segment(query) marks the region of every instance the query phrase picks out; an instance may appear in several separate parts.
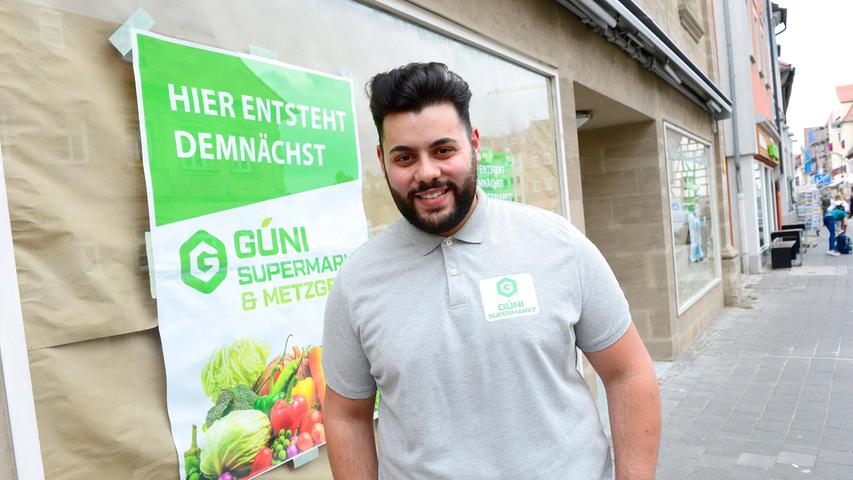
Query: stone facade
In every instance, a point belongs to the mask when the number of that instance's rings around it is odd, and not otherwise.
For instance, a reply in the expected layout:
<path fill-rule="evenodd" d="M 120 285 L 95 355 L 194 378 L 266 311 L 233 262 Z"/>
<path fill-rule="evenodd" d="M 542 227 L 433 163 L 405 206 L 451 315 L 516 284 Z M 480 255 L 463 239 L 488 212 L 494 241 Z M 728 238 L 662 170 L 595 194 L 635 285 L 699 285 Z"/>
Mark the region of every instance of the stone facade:
<path fill-rule="evenodd" d="M 635 322 L 654 359 L 669 359 L 683 352 L 723 307 L 723 281 L 679 315 L 677 306 L 664 134 L 664 121 L 678 126 L 715 145 L 720 145 L 713 120 L 704 110 L 582 23 L 572 13 L 554 0 L 463 2 L 452 0 L 416 0 L 412 3 L 482 37 L 530 59 L 555 67 L 562 128 L 557 142 L 564 153 L 563 174 L 568 196 L 567 213 L 572 223 L 586 232 L 608 259 L 629 300 Z M 130 336 L 106 333 L 91 341 L 30 350 L 28 359 L 34 372 L 35 398 L 44 459 L 58 444 L 70 445 L 87 437 L 115 446 L 114 454 L 79 466 L 82 474 L 103 473 L 101 461 L 116 464 L 115 458 L 138 475 L 158 471 L 175 472 L 177 460 L 166 414 L 162 354 L 154 322 Z M 647 0 L 639 2 L 698 66 L 715 82 L 718 77 L 708 0 Z M 59 363 L 77 372 L 97 372 L 86 377 L 92 393 L 111 391 L 129 375 L 148 387 L 142 395 L 133 390 L 134 415 L 89 410 L 86 398 L 72 398 L 59 389 L 59 402 L 39 385 L 62 385 L 62 372 L 53 367 Z M 128 424 L 138 424 L 141 419 L 159 434 L 146 439 L 145 455 L 135 456 L 130 440 L 102 430 L 103 415 L 120 414 Z M 576 117 L 579 102 L 584 100 L 583 89 L 596 93 L 616 109 L 609 126 L 597 129 L 593 123 L 578 131 Z M 87 31 L 98 40 L 74 38 L 77 43 L 96 46 L 98 62 L 111 63 L 119 61 L 103 40 L 119 25 L 109 20 Z M 6 469 L 12 466 L 6 418 L 0 414 L 0 478 L 8 478 Z M 289 474 L 296 478 L 331 478 L 323 455 L 320 460 Z M 89 429 L 54 433 L 71 416 Z M 118 369 L 109 362 L 116 352 L 123 352 L 135 361 Z M 695 22 L 686 30 L 682 6 L 688 9 Z M 71 468 L 54 459 L 47 473 Z M 718 220 L 725 222 L 722 195 L 718 194 Z M 588 364 L 583 367 L 592 384 L 595 379 Z M 214 35 L 193 40 L 214 44 Z M 366 198 L 388 194 L 379 190 L 366 193 Z M 154 319 L 153 304 L 146 304 L 149 319 Z M 0 413 L 5 413 L 4 396 L 0 390 Z M 80 48 L 68 54 L 80 55 L 88 50 Z M 718 168 L 714 186 L 720 189 Z M 241 47 L 246 39 L 240 34 Z"/>

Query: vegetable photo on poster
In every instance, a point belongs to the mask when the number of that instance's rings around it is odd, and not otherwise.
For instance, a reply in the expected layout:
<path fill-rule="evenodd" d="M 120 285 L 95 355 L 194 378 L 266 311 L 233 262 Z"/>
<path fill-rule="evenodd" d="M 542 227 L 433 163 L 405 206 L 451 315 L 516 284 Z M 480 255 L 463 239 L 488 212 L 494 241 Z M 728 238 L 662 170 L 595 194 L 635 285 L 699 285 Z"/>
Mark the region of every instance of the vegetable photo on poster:
<path fill-rule="evenodd" d="M 151 231 L 152 266 L 157 302 L 158 324 L 166 373 L 167 407 L 182 479 L 223 480 L 250 478 L 324 445 L 323 409 L 325 384 L 321 363 L 323 317 L 326 299 L 346 256 L 367 239 L 367 224 L 361 200 L 361 173 L 351 80 L 265 59 L 185 42 L 146 32 L 134 31 L 134 63 Z"/>
<path fill-rule="evenodd" d="M 206 441 L 204 449 L 199 449 L 195 441 L 184 454 L 186 479 L 202 479 L 241 478 L 259 473 L 324 443 L 325 439 L 322 410 L 325 394 L 325 384 L 321 362 L 322 346 L 291 346 L 286 342 L 283 352 L 266 362 L 270 355 L 270 348 L 265 342 L 245 337 L 215 351 L 201 373 L 201 379 L 205 392 L 214 402 L 203 421 Z M 193 425 L 194 439 L 198 428 Z"/>

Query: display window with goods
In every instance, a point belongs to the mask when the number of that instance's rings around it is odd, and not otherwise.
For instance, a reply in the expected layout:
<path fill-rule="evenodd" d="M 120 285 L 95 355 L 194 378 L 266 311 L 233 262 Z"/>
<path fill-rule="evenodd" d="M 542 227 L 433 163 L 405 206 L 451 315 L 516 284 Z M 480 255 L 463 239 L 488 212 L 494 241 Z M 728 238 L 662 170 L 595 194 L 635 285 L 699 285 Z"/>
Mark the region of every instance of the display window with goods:
<path fill-rule="evenodd" d="M 715 182 L 711 148 L 709 143 L 673 125 L 665 123 L 666 158 L 669 183 L 669 194 L 676 287 L 679 315 L 720 280 L 719 249 L 717 235 L 717 211 L 714 187 Z"/>
<path fill-rule="evenodd" d="M 534 205 L 568 215 L 556 69 L 501 49 L 427 12 L 341 0 L 228 3 L 153 1 L 143 7 L 155 22 L 149 32 L 137 31 L 132 62 L 125 61 L 107 40 L 140 6 L 136 2 L 84 3 L 67 0 L 36 2 L 11 0 L 0 4 L 0 43 L 9 60 L 0 64 L 0 142 L 12 249 L 17 268 L 10 277 L 20 289 L 20 323 L 26 335 L 25 363 L 31 371 L 32 403 L 46 478 L 62 478 L 69 471 L 104 478 L 224 476 L 244 478 L 261 469 L 286 463 L 323 443 L 321 344 L 322 312 L 326 294 L 348 252 L 398 218 L 375 153 L 376 137 L 363 87 L 371 75 L 413 61 L 443 61 L 471 84 L 471 123 L 481 131 L 480 187 L 490 196 Z M 291 478 L 317 478 L 300 468 Z"/>

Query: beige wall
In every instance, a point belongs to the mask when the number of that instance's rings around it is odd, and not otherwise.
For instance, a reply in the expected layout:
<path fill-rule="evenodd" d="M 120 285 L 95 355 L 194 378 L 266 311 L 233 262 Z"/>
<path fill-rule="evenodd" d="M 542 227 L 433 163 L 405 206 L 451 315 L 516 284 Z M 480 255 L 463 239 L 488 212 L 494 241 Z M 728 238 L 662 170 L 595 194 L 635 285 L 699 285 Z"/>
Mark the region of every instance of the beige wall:
<path fill-rule="evenodd" d="M 602 252 L 619 280 L 628 300 L 635 325 L 654 358 L 670 358 L 672 354 L 669 303 L 662 293 L 668 290 L 667 266 L 660 183 L 660 162 L 658 152 L 657 131 L 654 120 L 643 123 L 606 128 L 578 133 L 587 235 Z"/>
<path fill-rule="evenodd" d="M 667 120 L 710 140 L 712 122 L 703 111 L 580 22 L 554 0 L 469 2 L 450 0 L 416 0 L 418 4 L 446 18 L 558 69 L 564 137 L 565 156 L 571 222 L 593 235 L 600 235 L 599 246 L 609 255 L 619 255 L 619 250 L 606 242 L 620 239 L 619 231 L 635 230 L 638 249 L 645 247 L 639 261 L 624 255 L 613 265 L 629 296 L 638 326 L 658 359 L 674 355 L 722 305 L 713 292 L 678 319 L 674 319 L 674 292 L 669 224 L 666 218 L 661 120 Z M 166 418 L 162 355 L 151 302 L 147 300 L 139 309 L 112 323 L 125 328 L 130 321 L 145 321 L 126 335 L 104 330 L 103 338 L 51 348 L 31 349 L 30 356 L 39 427 L 48 478 L 57 477 L 75 467 L 79 475 L 126 477 L 130 473 L 173 476 L 177 461 Z M 582 182 L 581 157 L 575 125 L 573 86 L 576 81 L 655 120 L 644 124 L 622 127 L 635 141 L 597 153 L 601 165 L 591 165 L 590 176 L 610 171 L 620 188 L 615 189 L 602 179 Z M 115 53 L 104 41 L 117 25 L 105 22 L 79 30 L 100 40 L 75 39 L 85 45 L 103 45 L 96 53 L 78 48 L 76 55 L 89 54 L 100 63 L 115 64 Z M 124 91 L 112 95 L 125 99 L 111 139 L 135 136 L 133 95 Z M 120 268 L 115 278 L 135 276 L 137 246 L 122 240 L 116 244 L 130 252 L 121 256 L 132 265 Z M 328 467 L 321 459 L 287 478 L 329 478 Z M 91 401 L 97 393 L 110 392 L 111 411 L 97 411 Z M 0 478 L 8 478 L 5 473 L 5 425 L 0 419 Z M 128 78 L 102 78 L 104 89 L 117 90 L 133 83 Z M 598 207 L 610 212 L 607 221 L 615 235 L 601 235 Z M 83 396 L 70 395 L 74 384 L 93 385 Z M 38 69 L 68 68 L 57 61 L 38 62 Z M 657 339 L 674 334 L 676 338 L 668 347 Z M 674 2 L 659 2 L 668 18 Z M 140 284 L 140 299 L 145 299 L 147 285 Z M 639 282 L 645 279 L 653 284 L 643 291 Z M 69 370 L 88 374 L 71 376 L 62 373 Z M 284 478 L 284 472 L 277 472 L 269 478 Z M 92 463 L 80 465 L 79 459 L 93 459 Z M 135 226 L 140 218 L 124 218 Z M 136 195 L 143 184 L 133 183 Z M 702 57 L 701 48 L 689 54 Z M 88 71 L 93 75 L 110 68 Z M 696 61 L 701 67 L 712 61 Z M 640 292 L 655 292 L 644 297 Z"/>
<path fill-rule="evenodd" d="M 690 59 L 710 78 L 714 81 L 718 81 L 718 65 L 716 61 L 716 44 L 713 9 L 713 2 L 701 0 L 635 0 L 654 20 L 657 24 Z M 693 37 L 687 29 L 688 18 L 692 18 L 703 32 L 698 39 Z"/>
<path fill-rule="evenodd" d="M 718 285 L 679 316 L 676 296 L 668 194 L 665 150 L 661 142 L 664 127 L 656 122 L 650 121 L 580 132 L 578 136 L 581 165 L 586 234 L 601 250 L 619 280 L 630 306 L 634 322 L 653 358 L 661 360 L 671 359 L 686 349 L 710 323 L 723 306 L 722 287 Z"/>

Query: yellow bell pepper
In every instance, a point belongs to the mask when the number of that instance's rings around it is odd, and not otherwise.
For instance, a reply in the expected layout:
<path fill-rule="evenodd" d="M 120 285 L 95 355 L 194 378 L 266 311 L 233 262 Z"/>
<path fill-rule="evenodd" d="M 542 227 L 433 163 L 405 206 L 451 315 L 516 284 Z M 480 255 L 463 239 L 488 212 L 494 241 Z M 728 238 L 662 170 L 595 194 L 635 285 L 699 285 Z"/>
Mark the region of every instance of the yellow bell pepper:
<path fill-rule="evenodd" d="M 305 379 L 299 380 L 293 388 L 292 395 L 301 395 L 306 401 L 309 408 L 314 405 L 316 398 L 316 389 L 314 380 L 310 377 L 306 377 Z"/>

